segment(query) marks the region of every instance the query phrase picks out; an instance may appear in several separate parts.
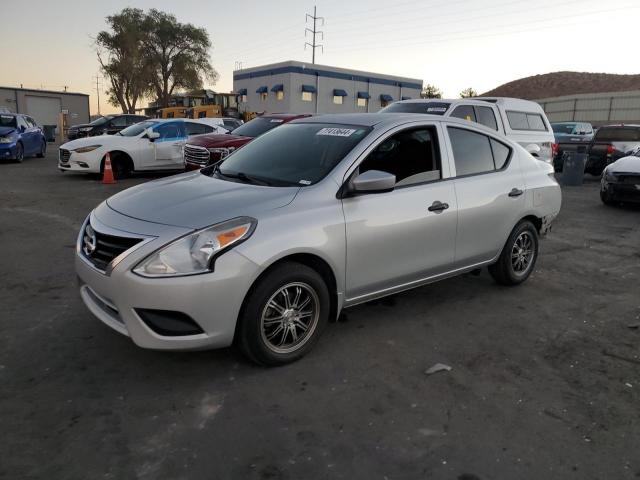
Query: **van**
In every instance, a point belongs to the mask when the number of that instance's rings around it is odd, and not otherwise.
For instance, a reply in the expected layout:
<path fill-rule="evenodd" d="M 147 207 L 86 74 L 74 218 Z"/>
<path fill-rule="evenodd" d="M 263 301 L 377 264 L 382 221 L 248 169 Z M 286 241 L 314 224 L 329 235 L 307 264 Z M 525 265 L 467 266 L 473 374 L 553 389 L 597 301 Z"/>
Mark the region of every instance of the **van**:
<path fill-rule="evenodd" d="M 550 164 L 553 162 L 553 145 L 555 141 L 552 128 L 541 106 L 534 102 L 520 99 L 501 97 L 475 97 L 462 99 L 420 99 L 406 100 L 395 102 L 381 110 L 381 113 L 420 113 L 459 118 L 478 123 L 501 133 L 522 146 L 535 157 Z"/>

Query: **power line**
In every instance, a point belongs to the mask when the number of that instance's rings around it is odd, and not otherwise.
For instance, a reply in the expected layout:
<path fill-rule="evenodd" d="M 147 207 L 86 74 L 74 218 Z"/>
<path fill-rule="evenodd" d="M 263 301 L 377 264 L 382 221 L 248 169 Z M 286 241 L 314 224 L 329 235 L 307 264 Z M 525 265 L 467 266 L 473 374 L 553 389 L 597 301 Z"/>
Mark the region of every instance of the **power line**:
<path fill-rule="evenodd" d="M 315 54 L 316 48 L 321 48 L 324 54 L 322 45 L 316 43 L 316 35 L 321 35 L 323 41 L 324 39 L 323 32 L 317 30 L 317 21 L 320 20 L 324 26 L 324 17 L 317 17 L 316 6 L 314 6 L 314 11 L 313 16 L 306 13 L 305 22 L 306 24 L 309 19 L 313 19 L 313 29 L 305 28 L 305 38 L 308 32 L 312 33 L 312 43 L 305 42 L 305 51 L 307 46 L 310 46 L 312 49 L 312 64 L 315 64 Z"/>
<path fill-rule="evenodd" d="M 100 114 L 100 80 L 104 80 L 104 78 L 99 76 L 99 73 L 97 73 L 96 76 L 92 77 L 92 80 L 95 80 L 96 84 L 97 105 L 97 112 L 99 116 Z"/>

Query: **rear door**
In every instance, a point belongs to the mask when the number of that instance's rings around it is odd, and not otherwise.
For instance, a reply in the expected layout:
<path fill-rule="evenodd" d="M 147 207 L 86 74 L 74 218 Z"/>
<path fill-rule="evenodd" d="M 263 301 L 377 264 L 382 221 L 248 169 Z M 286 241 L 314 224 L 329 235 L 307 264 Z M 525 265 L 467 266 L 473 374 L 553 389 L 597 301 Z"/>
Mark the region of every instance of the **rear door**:
<path fill-rule="evenodd" d="M 18 128 L 21 132 L 21 138 L 23 146 L 24 151 L 24 155 L 27 156 L 34 154 L 39 149 L 39 145 L 40 144 L 36 145 L 36 134 L 32 125 L 30 125 L 26 118 L 26 117 L 19 115 L 17 117 L 17 122 Z"/>
<path fill-rule="evenodd" d="M 397 182 L 393 192 L 363 194 L 343 199 L 347 245 L 346 281 L 348 302 L 357 303 L 382 293 L 411 286 L 427 278 L 449 270 L 453 261 L 457 218 L 457 207 L 453 183 L 444 179 L 448 176 L 448 167 L 442 163 L 440 152 L 440 128 L 435 124 L 395 129 L 376 142 L 362 162 L 347 177 L 346 181 L 367 170 L 379 170 L 394 174 Z"/>
<path fill-rule="evenodd" d="M 156 168 L 161 169 L 174 169 L 183 167 L 183 148 L 186 139 L 185 122 L 181 121 L 162 122 L 157 126 L 153 130 L 161 136 L 154 140 Z"/>
<path fill-rule="evenodd" d="M 516 152 L 499 138 L 465 127 L 449 125 L 447 129 L 447 148 L 454 167 L 455 177 L 453 181 L 458 207 L 458 221 L 455 254 L 455 268 L 462 268 L 491 260 L 500 252 L 510 232 L 521 217 L 525 204 L 525 183 L 519 164 Z"/>

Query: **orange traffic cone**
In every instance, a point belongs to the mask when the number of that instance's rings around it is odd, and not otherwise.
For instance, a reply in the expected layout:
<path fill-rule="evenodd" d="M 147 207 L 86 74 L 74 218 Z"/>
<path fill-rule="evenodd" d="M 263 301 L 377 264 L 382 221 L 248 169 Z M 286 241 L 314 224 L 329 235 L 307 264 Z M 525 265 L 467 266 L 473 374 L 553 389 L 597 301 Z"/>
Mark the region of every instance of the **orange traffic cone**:
<path fill-rule="evenodd" d="M 111 161 L 110 157 L 110 153 L 107 153 L 106 155 L 103 172 L 103 177 L 102 184 L 115 184 L 116 182 L 113 173 Z"/>

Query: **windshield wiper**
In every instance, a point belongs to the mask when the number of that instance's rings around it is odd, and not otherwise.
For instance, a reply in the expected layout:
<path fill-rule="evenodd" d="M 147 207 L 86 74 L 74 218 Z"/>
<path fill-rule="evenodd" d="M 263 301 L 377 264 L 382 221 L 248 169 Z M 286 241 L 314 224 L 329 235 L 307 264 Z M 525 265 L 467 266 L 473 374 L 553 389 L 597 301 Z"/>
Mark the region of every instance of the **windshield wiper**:
<path fill-rule="evenodd" d="M 221 175 L 225 177 L 238 179 L 243 181 L 247 183 L 262 185 L 266 186 L 270 186 L 271 184 L 270 182 L 254 177 L 248 175 L 243 172 L 227 173 L 223 172 L 219 169 L 217 165 L 214 171 Z"/>

